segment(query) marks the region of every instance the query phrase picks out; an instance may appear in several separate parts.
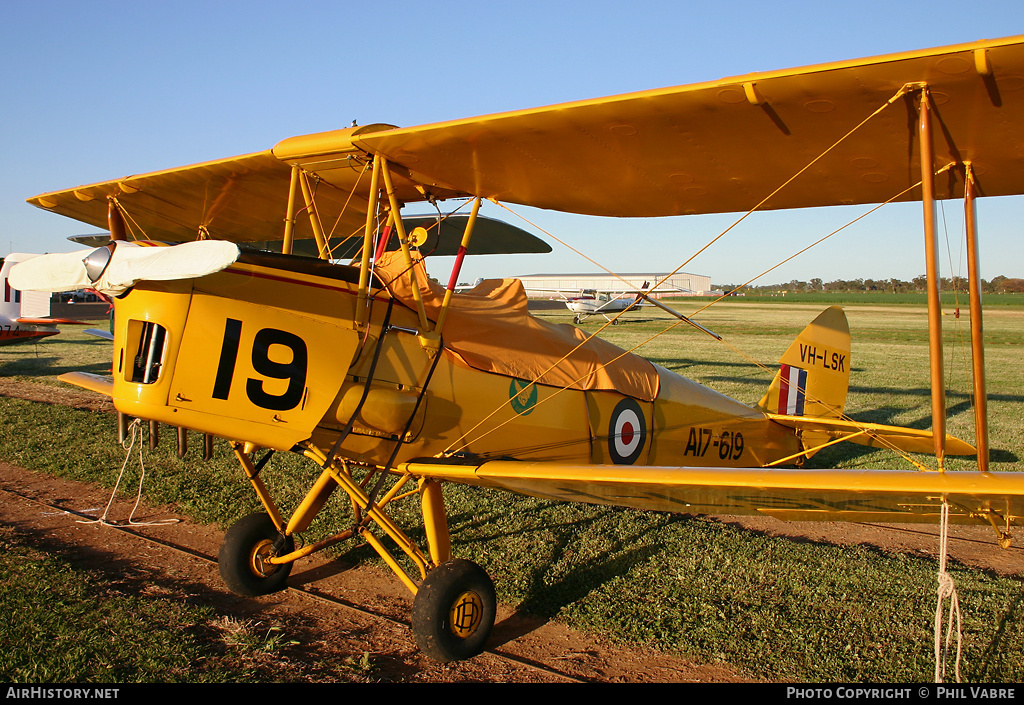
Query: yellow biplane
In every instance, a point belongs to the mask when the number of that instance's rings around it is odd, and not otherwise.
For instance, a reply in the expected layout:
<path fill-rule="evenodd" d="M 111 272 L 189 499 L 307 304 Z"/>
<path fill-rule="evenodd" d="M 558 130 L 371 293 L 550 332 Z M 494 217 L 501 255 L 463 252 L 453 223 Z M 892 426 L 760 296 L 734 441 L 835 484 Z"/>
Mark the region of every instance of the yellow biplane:
<path fill-rule="evenodd" d="M 92 251 L 36 258 L 13 269 L 20 289 L 66 288 L 76 281 L 116 297 L 113 379 L 71 373 L 65 380 L 108 394 L 122 414 L 227 439 L 266 510 L 242 519 L 227 532 L 219 558 L 223 580 L 237 594 L 258 595 L 282 589 L 294 561 L 342 539 L 362 540 L 374 548 L 414 595 L 413 630 L 423 652 L 442 661 L 472 657 L 483 649 L 495 617 L 494 585 L 481 567 L 452 557 L 441 485 L 450 481 L 558 499 L 691 513 L 762 513 L 793 520 L 936 522 L 945 511 L 952 521 L 992 524 L 1002 539 L 1024 518 L 1024 475 L 988 472 L 980 309 L 973 212 L 974 197 L 1024 193 L 1024 36 L 736 78 L 410 128 L 376 124 L 286 139 L 267 151 L 39 195 L 29 203 L 111 231 L 111 242 Z M 843 415 L 850 372 L 850 334 L 843 311 L 831 307 L 808 325 L 781 359 L 780 370 L 757 406 L 742 404 L 567 325 L 550 325 L 531 316 L 518 280 L 491 280 L 456 295 L 455 286 L 467 251 L 519 252 L 521 232 L 488 229 L 477 216 L 481 199 L 598 216 L 659 216 L 917 200 L 923 203 L 931 330 L 933 431 L 859 423 Z M 955 197 L 966 202 L 978 419 L 977 448 L 945 433 L 934 200 Z M 802 462 L 824 446 L 841 440 L 936 455 L 938 470 L 885 471 L 805 469 Z M 428 279 L 422 257 L 430 251 L 431 224 L 405 222 L 404 205 L 455 200 L 469 204 L 445 250 L 457 256 L 447 288 Z M 290 516 L 283 515 L 259 475 L 271 451 L 299 452 L 316 467 L 310 491 Z M 352 527 L 325 541 L 296 549 L 296 540 L 339 486 L 353 505 Z M 421 501 L 426 547 L 413 543 L 388 509 L 410 495 Z M 977 453 L 979 472 L 944 472 L 945 455 Z M 295 255 L 303 246 L 317 258 Z"/>

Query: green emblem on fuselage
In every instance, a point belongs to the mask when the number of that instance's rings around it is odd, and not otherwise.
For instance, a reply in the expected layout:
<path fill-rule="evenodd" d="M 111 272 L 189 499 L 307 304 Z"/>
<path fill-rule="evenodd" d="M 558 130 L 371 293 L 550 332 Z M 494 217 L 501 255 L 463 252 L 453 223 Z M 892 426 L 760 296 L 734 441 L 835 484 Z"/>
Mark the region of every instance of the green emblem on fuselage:
<path fill-rule="evenodd" d="M 537 401 L 538 395 L 536 384 L 531 384 L 523 380 L 512 378 L 509 390 L 510 401 L 513 409 L 519 415 L 527 415 L 531 413 Z"/>

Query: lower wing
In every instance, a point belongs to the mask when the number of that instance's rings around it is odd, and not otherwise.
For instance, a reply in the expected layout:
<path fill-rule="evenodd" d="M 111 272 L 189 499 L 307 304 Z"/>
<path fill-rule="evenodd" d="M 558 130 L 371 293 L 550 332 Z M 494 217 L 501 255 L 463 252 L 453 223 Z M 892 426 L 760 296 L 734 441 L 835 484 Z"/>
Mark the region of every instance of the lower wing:
<path fill-rule="evenodd" d="M 788 520 L 919 522 L 938 522 L 944 501 L 950 505 L 950 520 L 959 523 L 989 523 L 1001 528 L 1024 523 L 1024 473 L 934 472 L 833 469 L 715 468 L 600 465 L 558 465 L 547 463 L 492 461 L 474 465 L 458 465 L 424 460 L 405 464 L 399 468 L 416 476 L 508 490 L 536 497 L 691 514 L 764 514 Z"/>

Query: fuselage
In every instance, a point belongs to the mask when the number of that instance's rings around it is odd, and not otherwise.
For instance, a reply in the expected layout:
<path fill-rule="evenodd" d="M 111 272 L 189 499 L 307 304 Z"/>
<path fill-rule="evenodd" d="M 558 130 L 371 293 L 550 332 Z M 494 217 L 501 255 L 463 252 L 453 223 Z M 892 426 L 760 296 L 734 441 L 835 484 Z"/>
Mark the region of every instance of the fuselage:
<path fill-rule="evenodd" d="M 261 254 L 241 261 L 221 272 L 195 280 L 141 283 L 116 301 L 113 398 L 119 411 L 261 446 L 286 450 L 306 441 L 362 464 L 392 465 L 418 457 L 449 455 L 572 463 L 737 466 L 762 465 L 800 450 L 793 432 L 768 420 L 762 412 L 626 353 L 614 365 L 636 364 L 644 378 L 632 397 L 610 383 L 556 385 L 536 382 L 512 373 L 520 361 L 572 327 L 543 329 L 514 322 L 494 329 L 494 314 L 478 313 L 492 328 L 487 343 L 502 347 L 509 361 L 506 368 L 479 369 L 470 344 L 446 343 L 436 356 L 424 349 L 416 333 L 421 327 L 418 314 L 377 282 L 373 289 L 365 328 L 356 323 L 358 269 Z"/>

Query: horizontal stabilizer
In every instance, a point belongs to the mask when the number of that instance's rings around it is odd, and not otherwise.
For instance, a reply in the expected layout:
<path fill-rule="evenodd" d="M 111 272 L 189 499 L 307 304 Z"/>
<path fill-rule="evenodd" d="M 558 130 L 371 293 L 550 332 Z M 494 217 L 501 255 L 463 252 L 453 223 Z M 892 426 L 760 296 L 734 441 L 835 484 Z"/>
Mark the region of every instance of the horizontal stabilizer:
<path fill-rule="evenodd" d="M 72 319 L 58 318 L 46 318 L 20 317 L 16 319 L 17 323 L 25 325 L 37 325 L 41 326 L 52 325 L 86 325 L 85 322 Z"/>
<path fill-rule="evenodd" d="M 112 341 L 114 340 L 114 335 L 109 331 L 104 330 L 100 329 L 91 328 L 85 330 L 84 333 Z"/>
<path fill-rule="evenodd" d="M 933 434 L 929 431 L 876 424 L 863 423 L 847 420 L 769 414 L 770 419 L 785 426 L 799 430 L 824 433 L 833 438 L 871 447 L 892 448 L 908 452 L 923 453 L 934 453 Z M 945 445 L 946 453 L 952 455 L 975 455 L 977 451 L 975 447 L 955 437 L 947 435 Z"/>

